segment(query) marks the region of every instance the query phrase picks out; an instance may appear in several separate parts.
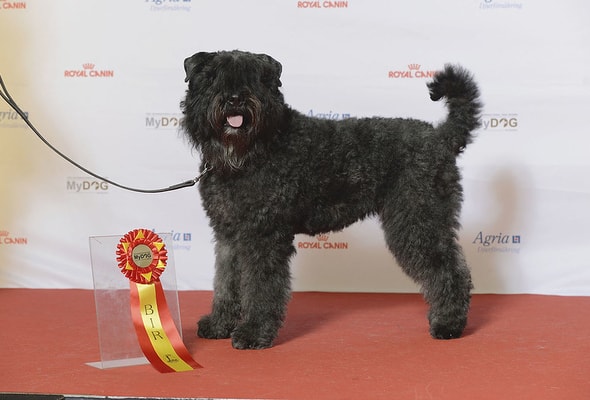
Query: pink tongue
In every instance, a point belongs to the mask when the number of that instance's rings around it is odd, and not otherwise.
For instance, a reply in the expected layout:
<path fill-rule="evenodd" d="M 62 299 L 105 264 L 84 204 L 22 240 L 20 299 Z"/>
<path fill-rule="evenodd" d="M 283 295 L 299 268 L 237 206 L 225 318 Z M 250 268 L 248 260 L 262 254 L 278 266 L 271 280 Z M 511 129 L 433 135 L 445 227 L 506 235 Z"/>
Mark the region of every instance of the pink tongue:
<path fill-rule="evenodd" d="M 234 116 L 229 116 L 227 117 L 227 121 L 231 127 L 236 128 L 242 127 L 241 126 L 243 122 L 243 116 L 241 115 L 232 115 Z"/>

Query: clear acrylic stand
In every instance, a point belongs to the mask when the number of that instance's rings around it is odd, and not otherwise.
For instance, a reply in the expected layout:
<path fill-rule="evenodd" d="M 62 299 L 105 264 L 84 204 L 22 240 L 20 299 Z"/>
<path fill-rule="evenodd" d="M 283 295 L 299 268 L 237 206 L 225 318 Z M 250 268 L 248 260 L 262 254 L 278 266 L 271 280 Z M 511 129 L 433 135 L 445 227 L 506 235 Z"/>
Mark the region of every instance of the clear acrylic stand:
<path fill-rule="evenodd" d="M 99 343 L 101 360 L 97 362 L 90 362 L 86 364 L 101 369 L 145 364 L 149 363 L 142 353 L 133 324 L 130 309 L 130 300 L 129 281 L 121 272 L 118 266 L 116 252 L 117 246 L 123 235 L 119 236 L 94 236 L 89 238 L 94 288 Z M 165 244 L 168 258 L 166 268 L 160 278 L 170 313 L 179 333 L 182 337 L 181 323 L 174 263 L 172 234 L 168 233 L 158 233 Z"/>

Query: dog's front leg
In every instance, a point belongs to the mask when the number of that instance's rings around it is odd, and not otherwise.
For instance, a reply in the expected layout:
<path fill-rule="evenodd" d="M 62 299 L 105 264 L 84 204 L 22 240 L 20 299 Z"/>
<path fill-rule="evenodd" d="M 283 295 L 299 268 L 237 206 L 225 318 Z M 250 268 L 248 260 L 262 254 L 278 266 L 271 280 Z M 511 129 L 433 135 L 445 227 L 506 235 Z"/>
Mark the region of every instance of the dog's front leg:
<path fill-rule="evenodd" d="M 215 265 L 214 296 L 211 314 L 202 317 L 199 322 L 197 334 L 201 337 L 211 339 L 218 339 L 229 338 L 232 332 L 237 325 L 240 319 L 240 271 L 235 252 L 230 243 L 224 240 L 217 239 L 215 247 L 216 259 Z"/>
<path fill-rule="evenodd" d="M 241 321 L 231 335 L 233 347 L 237 349 L 261 349 L 271 347 L 285 316 L 287 305 L 291 295 L 290 282 L 289 260 L 295 252 L 293 245 L 293 236 L 275 232 L 263 237 L 254 235 L 236 245 L 237 252 L 236 256 L 240 265 L 241 273 L 240 291 L 241 299 Z"/>

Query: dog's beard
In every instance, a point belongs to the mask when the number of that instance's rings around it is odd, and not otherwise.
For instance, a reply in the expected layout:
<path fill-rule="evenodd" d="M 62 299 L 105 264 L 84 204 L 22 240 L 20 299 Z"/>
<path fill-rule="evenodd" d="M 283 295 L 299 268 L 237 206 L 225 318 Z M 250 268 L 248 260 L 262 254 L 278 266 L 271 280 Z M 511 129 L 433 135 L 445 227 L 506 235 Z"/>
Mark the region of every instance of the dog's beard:
<path fill-rule="evenodd" d="M 215 133 L 213 147 L 215 154 L 213 155 L 222 166 L 228 167 L 233 170 L 237 170 L 242 169 L 247 159 L 250 151 L 261 128 L 262 103 L 254 96 L 246 96 L 242 104 L 235 106 L 228 103 L 223 95 L 216 95 L 211 104 L 208 115 L 208 121 Z"/>

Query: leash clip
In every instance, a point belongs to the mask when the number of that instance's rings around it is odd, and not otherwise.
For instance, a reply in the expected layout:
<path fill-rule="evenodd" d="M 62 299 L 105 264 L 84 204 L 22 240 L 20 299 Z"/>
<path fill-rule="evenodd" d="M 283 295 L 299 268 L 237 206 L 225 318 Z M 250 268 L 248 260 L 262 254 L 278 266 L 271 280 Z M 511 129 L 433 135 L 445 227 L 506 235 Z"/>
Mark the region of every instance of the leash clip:
<path fill-rule="evenodd" d="M 212 170 L 212 169 L 207 162 L 204 162 L 204 168 L 202 172 L 196 177 L 193 180 L 193 184 L 195 184 L 199 182 L 204 176 Z"/>

